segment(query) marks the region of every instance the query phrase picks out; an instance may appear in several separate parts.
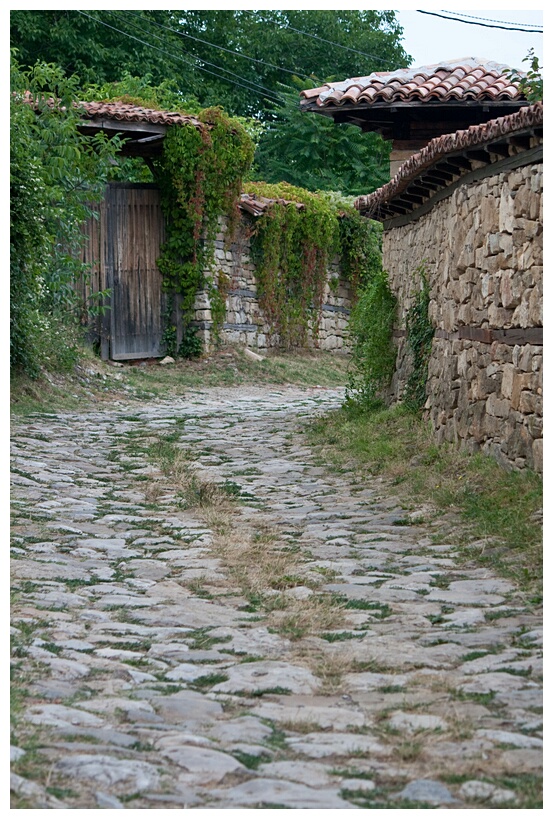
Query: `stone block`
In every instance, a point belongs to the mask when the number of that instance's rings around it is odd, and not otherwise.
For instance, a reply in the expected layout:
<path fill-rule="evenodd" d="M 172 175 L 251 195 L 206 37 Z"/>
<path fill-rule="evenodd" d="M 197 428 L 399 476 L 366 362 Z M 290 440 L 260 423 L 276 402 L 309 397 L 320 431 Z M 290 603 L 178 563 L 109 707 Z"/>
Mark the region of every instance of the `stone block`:
<path fill-rule="evenodd" d="M 487 273 L 482 274 L 480 282 L 480 291 L 484 299 L 489 299 L 487 298 L 492 297 L 495 291 L 495 278 L 488 273 L 490 272 L 485 272 Z"/>
<path fill-rule="evenodd" d="M 540 225 L 539 221 L 532 220 L 523 218 L 516 218 L 514 228 L 523 230 L 527 239 L 530 239 L 538 235 L 540 231 Z"/>
<path fill-rule="evenodd" d="M 534 378 L 532 373 L 514 372 L 513 375 L 511 393 L 511 404 L 514 409 L 522 411 L 521 406 L 521 397 L 524 391 L 530 390 L 534 383 Z"/>
<path fill-rule="evenodd" d="M 527 324 L 520 324 L 513 315 L 513 311 L 494 304 L 491 304 L 488 309 L 487 314 L 490 327 L 495 328 L 504 328 L 509 327 L 516 323 L 520 326 L 527 326 Z"/>
<path fill-rule="evenodd" d="M 528 241 L 525 236 L 525 240 L 522 244 L 521 249 L 516 251 L 514 254 L 514 262 L 518 270 L 525 271 L 530 267 L 531 267 L 534 259 L 534 248 L 533 243 Z"/>
<path fill-rule="evenodd" d="M 499 229 L 499 209 L 497 205 L 497 201 L 492 194 L 482 198 L 480 205 L 481 225 L 481 229 L 484 234 L 494 232 Z"/>
<path fill-rule="evenodd" d="M 486 374 L 485 370 L 480 370 L 476 379 L 472 385 L 472 389 L 473 399 L 476 400 L 486 399 L 491 394 L 495 394 L 497 387 L 497 381 Z"/>
<path fill-rule="evenodd" d="M 518 368 L 524 372 L 532 372 L 532 363 L 534 355 L 542 353 L 540 349 L 533 346 L 534 345 L 526 344 L 522 349 L 519 356 Z"/>
<path fill-rule="evenodd" d="M 497 255 L 501 251 L 500 238 L 500 233 L 489 233 L 487 236 L 485 246 L 485 252 L 486 256 L 490 256 Z"/>
<path fill-rule="evenodd" d="M 512 264 L 511 258 L 513 254 L 513 239 L 511 234 L 505 233 L 501 233 L 499 236 L 499 244 L 501 251 L 505 256 L 507 265 Z"/>
<path fill-rule="evenodd" d="M 515 205 L 514 197 L 508 187 L 504 187 L 502 190 L 499 205 L 499 230 L 503 232 L 511 233 L 514 227 Z"/>
<path fill-rule="evenodd" d="M 536 472 L 541 473 L 543 472 L 543 439 L 541 438 L 533 441 L 532 448 L 532 462 L 531 466 Z"/>
<path fill-rule="evenodd" d="M 513 348 L 509 345 L 502 343 L 498 341 L 494 341 L 491 346 L 490 350 L 493 361 L 502 364 L 508 363 L 513 364 L 513 354 L 512 352 Z"/>
<path fill-rule="evenodd" d="M 525 328 L 531 326 L 530 317 L 530 307 L 529 300 L 532 290 L 528 288 L 522 295 L 520 304 L 515 308 L 512 319 L 514 326 Z"/>
<path fill-rule="evenodd" d="M 518 409 L 525 414 L 538 413 L 536 414 L 543 415 L 543 402 L 541 397 L 535 393 L 530 391 L 522 391 L 520 395 L 519 405 Z"/>
<path fill-rule="evenodd" d="M 455 242 L 455 246 L 453 252 L 456 259 L 455 266 L 451 271 L 452 277 L 457 278 L 459 272 L 463 272 L 468 266 L 474 266 L 475 256 L 475 230 L 472 226 L 464 236 L 463 231 L 459 229 L 458 237 Z"/>
<path fill-rule="evenodd" d="M 513 215 L 517 218 L 531 218 L 529 215 L 531 207 L 531 200 L 537 198 L 532 193 L 531 187 L 527 184 L 520 186 L 516 193 L 513 202 Z"/>
<path fill-rule="evenodd" d="M 538 327 L 543 325 L 543 295 L 541 286 L 537 286 L 531 290 L 528 302 L 528 312 L 529 326 Z"/>
<path fill-rule="evenodd" d="M 514 366 L 511 364 L 505 364 L 503 370 L 503 375 L 501 385 L 501 395 L 505 398 L 510 399 L 512 395 L 514 374 Z"/>
<path fill-rule="evenodd" d="M 517 307 L 520 301 L 523 287 L 522 283 L 519 277 L 515 277 L 515 271 L 511 269 L 505 269 L 502 273 L 499 285 L 499 290 L 502 307 L 513 309 Z"/>
<path fill-rule="evenodd" d="M 536 415 L 530 415 L 525 418 L 528 430 L 530 434 L 534 439 L 543 437 L 543 417 Z"/>
<path fill-rule="evenodd" d="M 486 411 L 488 415 L 500 418 L 507 418 L 510 410 L 510 402 L 506 399 L 501 398 L 494 393 L 489 396 L 486 402 Z"/>

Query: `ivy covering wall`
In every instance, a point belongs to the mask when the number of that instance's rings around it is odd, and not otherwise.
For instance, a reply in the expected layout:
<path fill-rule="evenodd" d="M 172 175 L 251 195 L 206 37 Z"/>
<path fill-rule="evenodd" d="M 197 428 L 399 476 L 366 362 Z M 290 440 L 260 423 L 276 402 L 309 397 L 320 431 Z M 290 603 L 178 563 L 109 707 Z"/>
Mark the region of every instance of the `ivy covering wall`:
<path fill-rule="evenodd" d="M 305 345 L 309 331 L 315 332 L 331 264 L 337 253 L 341 259 L 343 272 L 356 289 L 380 268 L 381 229 L 379 224 L 362 218 L 352 205 L 352 200 L 335 193 L 313 192 L 284 183 L 275 185 L 245 181 L 253 163 L 254 143 L 241 122 L 227 116 L 220 108 L 210 108 L 195 114 L 205 128 L 199 129 L 191 125 L 174 126 L 167 132 L 162 157 L 155 162 L 155 176 L 161 190 L 162 205 L 167 222 L 167 237 L 158 263 L 168 290 L 181 294 L 185 319 L 192 309 L 196 292 L 208 285 L 215 323 L 223 323 L 225 310 L 226 281 L 205 281 L 205 271 L 210 267 L 219 216 L 226 216 L 228 225 L 227 240 L 232 241 L 239 218 L 238 204 L 241 191 L 275 201 L 261 217 L 257 217 L 250 227 L 260 303 L 272 331 L 278 334 L 282 346 L 290 348 Z"/>
<path fill-rule="evenodd" d="M 323 192 L 314 193 L 286 184 L 246 183 L 243 189 L 251 195 L 276 200 L 261 217 L 257 217 L 253 225 L 252 250 L 257 272 L 257 281 L 260 304 L 272 330 L 279 335 L 281 344 L 286 347 L 302 346 L 306 343 L 309 331 L 316 333 L 325 287 L 329 278 L 329 269 L 335 257 L 339 255 L 342 275 L 351 281 L 355 288 L 375 274 L 380 265 L 381 228 L 379 224 L 362 218 L 348 199 L 338 194 Z"/>

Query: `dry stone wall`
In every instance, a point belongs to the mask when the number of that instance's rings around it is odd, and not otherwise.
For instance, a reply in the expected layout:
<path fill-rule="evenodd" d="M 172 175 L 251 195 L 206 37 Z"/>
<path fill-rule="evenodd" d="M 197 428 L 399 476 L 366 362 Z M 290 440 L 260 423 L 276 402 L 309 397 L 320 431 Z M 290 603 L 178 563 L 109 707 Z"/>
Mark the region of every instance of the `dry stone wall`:
<path fill-rule="evenodd" d="M 543 384 L 542 380 L 543 272 L 542 165 L 527 165 L 456 188 L 428 213 L 400 227 L 384 231 L 384 266 L 389 272 L 392 289 L 398 297 L 400 318 L 396 336 L 398 359 L 391 390 L 393 399 L 400 399 L 411 367 L 405 335 L 405 317 L 420 279 L 414 271 L 423 264 L 430 284 L 429 316 L 436 331 L 429 366 L 426 406 L 439 440 L 458 442 L 472 449 L 483 449 L 506 465 L 542 470 Z"/>
<path fill-rule="evenodd" d="M 256 350 L 264 351 L 280 346 L 280 339 L 268 323 L 259 302 L 255 266 L 251 254 L 248 225 L 243 221 L 233 243 L 225 242 L 227 222 L 221 218 L 214 248 L 214 264 L 205 271 L 206 278 L 214 282 L 224 281 L 226 285 L 226 315 L 218 336 L 223 344 L 245 345 Z M 341 276 L 339 259 L 335 258 L 329 270 L 323 300 L 322 310 L 318 316 L 314 311 L 314 326 L 309 334 L 309 346 L 328 351 L 344 351 L 348 349 L 347 328 L 350 313 L 352 292 L 349 282 Z M 214 341 L 214 332 L 212 307 L 209 289 L 197 293 L 193 323 L 197 328 L 206 349 L 210 349 Z"/>

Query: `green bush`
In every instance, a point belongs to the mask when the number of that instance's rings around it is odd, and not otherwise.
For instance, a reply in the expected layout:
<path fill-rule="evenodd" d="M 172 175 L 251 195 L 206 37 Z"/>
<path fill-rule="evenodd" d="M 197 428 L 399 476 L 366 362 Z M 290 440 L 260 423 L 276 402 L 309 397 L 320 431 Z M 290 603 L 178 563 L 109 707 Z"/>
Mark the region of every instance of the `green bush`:
<path fill-rule="evenodd" d="M 351 313 L 349 331 L 352 342 L 353 370 L 347 392 L 346 405 L 351 409 L 371 411 L 382 406 L 382 392 L 390 382 L 395 367 L 396 351 L 393 342 L 393 328 L 397 307 L 397 301 L 389 286 L 387 273 L 380 267 L 371 277 L 361 290 L 359 298 Z"/>
<path fill-rule="evenodd" d="M 430 299 L 429 283 L 424 265 L 422 265 L 415 271 L 415 276 L 420 282 L 419 287 L 413 295 L 413 303 L 407 313 L 406 320 L 406 327 L 407 341 L 412 363 L 412 368 L 406 383 L 403 399 L 407 407 L 415 411 L 422 410 L 426 401 L 426 387 L 428 375 L 428 366 L 434 334 L 434 329 L 429 318 L 428 312 Z"/>
<path fill-rule="evenodd" d="M 79 260 L 83 223 L 91 212 L 87 203 L 98 199 L 102 194 L 111 160 L 121 143 L 117 137 L 109 141 L 104 134 L 88 137 L 79 134 L 78 77 L 67 78 L 60 67 L 38 63 L 29 71 L 22 71 L 16 60 L 12 57 L 10 102 L 11 124 L 11 171 L 10 182 L 11 272 L 10 361 L 12 371 L 22 371 L 35 378 L 41 365 L 54 369 L 66 367 L 74 344 L 71 334 L 60 334 L 60 327 L 65 324 L 75 327 L 78 317 L 78 304 L 73 285 L 77 277 L 87 272 Z"/>

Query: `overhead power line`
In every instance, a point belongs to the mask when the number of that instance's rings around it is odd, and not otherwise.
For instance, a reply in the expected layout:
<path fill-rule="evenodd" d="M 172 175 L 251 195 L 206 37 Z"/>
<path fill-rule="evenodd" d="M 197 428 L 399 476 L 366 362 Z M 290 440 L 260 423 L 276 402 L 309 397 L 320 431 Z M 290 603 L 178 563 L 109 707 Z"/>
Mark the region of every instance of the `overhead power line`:
<path fill-rule="evenodd" d="M 229 69 L 224 68 L 203 58 L 193 54 L 190 54 L 190 56 L 206 65 L 208 65 L 237 78 L 237 79 L 247 83 L 253 87 L 249 90 L 256 88 L 268 94 L 273 94 L 277 93 L 268 89 L 261 85 L 239 75 Z M 128 22 L 136 29 L 143 30 L 142 27 L 133 21 Z M 164 42 L 163 38 L 150 31 L 149 34 L 162 42 Z M 110 15 L 117 13 L 109 11 Z"/>
<path fill-rule="evenodd" d="M 199 70 L 217 77 L 218 79 L 243 88 L 249 91 L 253 91 L 258 88 L 264 91 L 265 95 L 272 99 L 272 101 L 282 103 L 282 98 L 277 93 L 263 87 L 257 85 L 242 77 L 243 82 L 237 82 L 188 60 L 181 56 L 173 54 L 127 32 L 123 31 L 100 19 L 92 16 L 83 11 L 77 10 L 78 13 L 119 33 L 168 56 L 174 60 L 183 63 Z M 227 70 L 206 61 L 200 58 L 194 57 L 202 62 L 212 66 L 228 73 L 238 76 Z M 246 86 L 244 83 L 250 83 Z"/>
<path fill-rule="evenodd" d="M 543 34 L 543 31 L 539 29 L 535 29 L 519 28 L 502 25 L 495 25 L 481 22 L 477 22 L 470 20 L 466 20 L 433 12 L 420 10 L 415 10 L 420 13 L 456 22 L 490 28 L 512 31 L 518 31 L 528 33 L 534 33 Z"/>
<path fill-rule="evenodd" d="M 544 29 L 542 25 L 537 24 L 533 24 L 500 20 L 488 18 L 482 18 L 478 16 L 465 14 L 457 11 L 440 10 L 445 14 L 452 15 L 459 17 L 464 17 L 475 20 L 489 22 L 499 23 L 511 26 L 519 26 Z"/>
<path fill-rule="evenodd" d="M 307 74 L 275 65 L 270 63 L 250 56 L 238 51 L 226 48 L 178 30 L 164 25 L 152 19 L 149 19 L 150 22 L 160 28 L 178 35 L 207 45 L 218 50 L 234 55 L 258 64 L 304 78 L 305 79 L 311 79 Z M 130 11 L 134 15 L 139 12 Z M 122 13 L 118 11 L 117 13 Z"/>
<path fill-rule="evenodd" d="M 283 21 L 282 25 L 286 28 L 303 35 L 320 41 L 341 49 L 364 56 L 382 63 L 389 63 L 389 61 L 381 57 L 374 55 L 352 48 L 348 47 L 336 42 L 328 40 L 317 35 L 294 28 L 289 24 Z M 274 24 L 277 21 L 270 20 L 260 17 L 259 18 L 262 22 Z M 253 11 L 247 10 L 249 14 L 257 14 Z"/>

